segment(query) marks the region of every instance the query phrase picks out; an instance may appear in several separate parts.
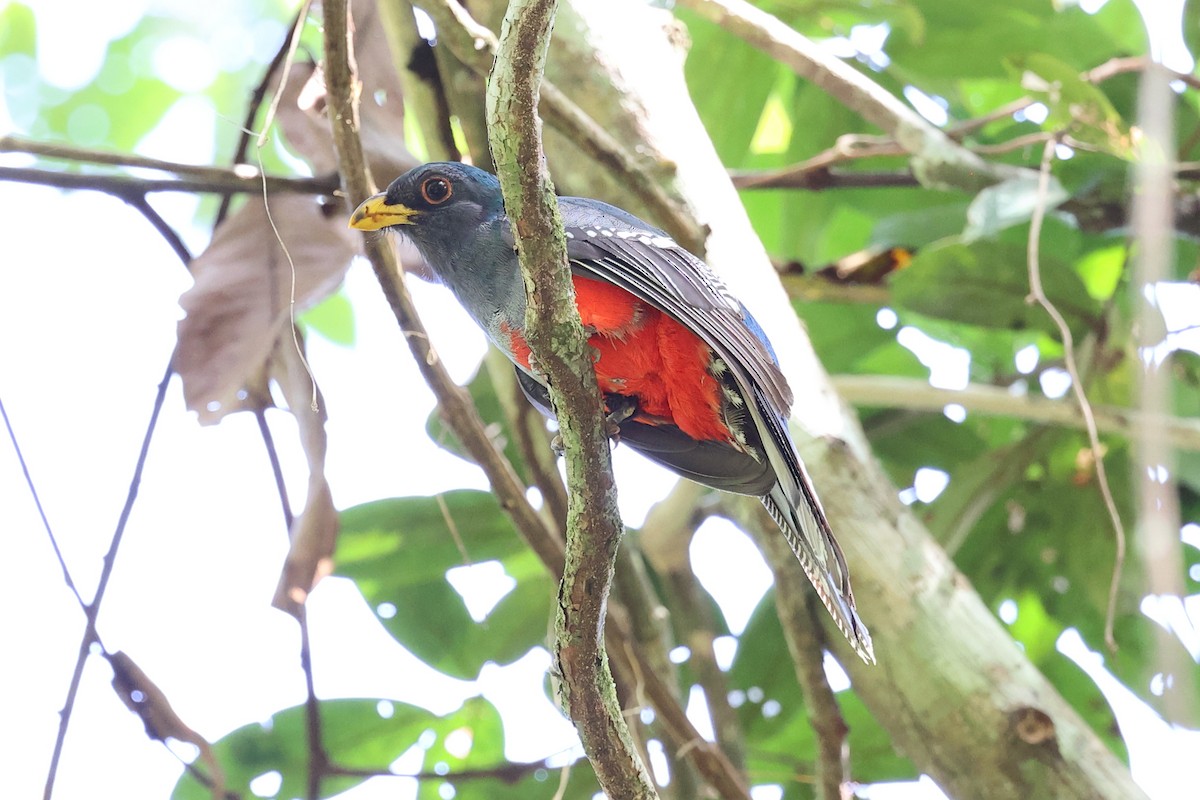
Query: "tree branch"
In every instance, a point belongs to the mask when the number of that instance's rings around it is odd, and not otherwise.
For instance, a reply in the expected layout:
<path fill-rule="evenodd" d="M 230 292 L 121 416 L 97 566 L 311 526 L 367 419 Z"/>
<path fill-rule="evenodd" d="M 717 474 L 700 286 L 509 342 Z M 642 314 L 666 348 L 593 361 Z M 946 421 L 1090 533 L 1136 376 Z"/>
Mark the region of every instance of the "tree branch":
<path fill-rule="evenodd" d="M 1188 593 L 1183 577 L 1186 569 L 1180 537 L 1181 517 L 1173 434 L 1169 428 L 1172 392 L 1171 376 L 1166 363 L 1140 354 L 1153 352 L 1163 341 L 1162 311 L 1149 299 L 1167 279 L 1174 259 L 1172 236 L 1173 171 L 1175 99 L 1169 84 L 1171 77 L 1165 69 L 1154 64 L 1142 73 L 1138 101 L 1138 124 L 1145 136 L 1135 169 L 1138 188 L 1132 200 L 1134 279 L 1129 291 L 1136 310 L 1136 360 L 1133 368 L 1141 411 L 1133 425 L 1134 478 L 1137 516 L 1136 541 L 1143 556 L 1147 590 L 1154 595 L 1183 599 Z M 1196 693 L 1189 675 L 1196 669 L 1191 657 L 1173 634 L 1155 625 L 1156 664 L 1164 676 L 1164 705 L 1173 720 L 1195 719 Z"/>
<path fill-rule="evenodd" d="M 575 304 L 557 199 L 545 167 L 537 109 L 547 50 L 557 4 L 555 0 L 513 0 L 506 12 L 487 94 L 489 138 L 519 255 L 527 292 L 526 335 L 539 369 L 545 372 L 566 452 L 568 499 L 566 566 L 560 590 L 556 632 L 556 664 L 561 673 L 560 692 L 603 789 L 612 798 L 657 798 L 657 794 L 621 714 L 603 642 L 605 610 L 614 574 L 616 555 L 623 529 L 617 505 L 604 409 L 595 376 L 591 354 Z"/>
<path fill-rule="evenodd" d="M 121 174 L 99 174 L 73 173 L 35 168 L 0 167 L 0 180 L 49 186 L 69 190 L 94 190 L 124 198 L 160 192 L 205 193 L 224 195 L 244 193 L 261 194 L 265 184 L 268 192 L 287 192 L 315 195 L 331 195 L 338 189 L 336 176 L 305 178 L 262 176 L 257 169 L 243 166 L 231 169 L 203 168 L 204 176 L 153 179 Z"/>
<path fill-rule="evenodd" d="M 933 387 L 925 380 L 890 376 L 839 375 L 830 377 L 833 385 L 844 399 L 855 405 L 940 412 L 946 405 L 959 404 L 969 412 L 1014 417 L 1032 422 L 1053 424 L 1083 430 L 1086 424 L 1073 403 L 1033 395 L 1014 395 L 1004 388 L 972 384 L 961 390 L 950 390 Z M 1109 406 L 1092 406 L 1097 427 L 1101 432 L 1129 436 L 1145 415 L 1140 411 Z M 1200 450 L 1200 420 L 1166 416 L 1162 421 L 1170 441 L 1176 448 L 1193 451 Z"/>
<path fill-rule="evenodd" d="M 954 141 L 943 131 L 928 122 L 904 103 L 846 63 L 824 52 L 811 41 L 776 18 L 742 0 L 680 0 L 680 4 L 696 12 L 784 64 L 870 123 L 879 127 L 910 155 L 913 172 L 922 185 L 930 188 L 964 190 L 972 193 L 1025 172 L 1019 168 L 989 163 Z"/>
<path fill-rule="evenodd" d="M 550 125 L 571 138 L 573 142 L 600 164 L 620 176 L 628 190 L 651 210 L 656 219 L 678 241 L 695 250 L 703 248 L 704 232 L 682 204 L 668 194 L 659 182 L 645 170 L 631 152 L 551 82 L 542 81 L 540 112 Z M 445 43 L 463 63 L 482 76 L 489 75 L 497 46 L 496 37 L 487 27 L 479 24 L 457 0 L 415 0 L 414 4 L 427 12 L 434 20 Z"/>
<path fill-rule="evenodd" d="M 787 543 L 778 536 L 760 503 L 737 502 L 739 516 L 758 515 L 758 522 L 744 525 L 764 554 L 773 572 L 777 612 L 803 697 L 809 720 L 817 739 L 816 770 L 816 787 L 820 800 L 840 800 L 843 796 L 842 786 L 849 780 L 846 769 L 848 728 L 827 678 L 824 667 L 824 653 L 828 645 L 805 578 L 794 569 L 795 557 Z"/>
<path fill-rule="evenodd" d="M 364 240 L 365 251 L 387 300 L 423 376 L 437 397 L 439 408 L 447 424 L 488 478 L 501 506 L 510 516 L 517 529 L 556 577 L 561 577 L 563 566 L 563 543 L 525 498 L 525 490 L 508 460 L 496 450 L 468 394 L 450 378 L 432 346 L 405 285 L 403 275 L 392 248 L 379 238 L 366 236 Z M 360 203 L 374 192 L 363 156 L 357 116 L 358 85 L 351 71 L 345 0 L 330 0 L 324 4 L 326 69 L 329 93 L 329 112 L 345 193 L 350 204 Z"/>

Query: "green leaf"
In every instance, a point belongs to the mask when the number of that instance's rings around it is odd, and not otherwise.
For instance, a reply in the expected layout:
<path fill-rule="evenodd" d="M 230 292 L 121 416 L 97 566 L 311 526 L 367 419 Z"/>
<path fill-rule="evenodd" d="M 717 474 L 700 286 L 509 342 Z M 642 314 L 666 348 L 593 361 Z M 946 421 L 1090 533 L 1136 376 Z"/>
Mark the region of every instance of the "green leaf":
<path fill-rule="evenodd" d="M 341 512 L 341 532 L 335 557 L 338 574 L 353 579 L 388 631 L 404 646 L 430 665 L 452 676 L 473 680 L 485 662 L 509 663 L 544 641 L 554 596 L 553 581 L 512 527 L 491 494 L 462 489 L 435 497 L 396 498 L 362 505 Z M 516 585 L 481 623 L 473 620 L 462 598 L 446 579 L 446 571 L 468 562 L 476 564 L 491 560 L 499 561 Z"/>
<path fill-rule="evenodd" d="M 885 247 L 900 246 L 917 249 L 941 239 L 960 233 L 966 224 L 968 204 L 962 200 L 908 210 L 897 210 L 879 218 L 871 233 L 870 240 L 871 244 Z"/>
<path fill-rule="evenodd" d="M 872 305 L 830 302 L 794 303 L 798 315 L 804 322 L 815 351 L 828 372 L 847 374 L 886 374 L 928 378 L 929 371 L 912 352 L 896 342 L 896 331 L 882 329 L 876 321 L 878 308 Z"/>
<path fill-rule="evenodd" d="M 1029 221 L 1039 206 L 1047 210 L 1055 208 L 1070 197 L 1056 177 L 1049 176 L 1046 194 L 1043 195 L 1039 189 L 1039 176 L 1035 174 L 1023 174 L 980 191 L 966 211 L 967 224 L 962 237 L 968 243 L 976 239 L 994 235 L 1009 227 Z"/>
<path fill-rule="evenodd" d="M 692 42 L 689 56 L 685 64 L 685 78 L 697 110 L 724 165 L 733 168 L 743 166 L 767 101 L 781 74 L 781 67 L 767 55 L 730 35 L 721 28 L 682 9 L 675 12 L 687 26 Z M 719 50 L 720 58 L 711 57 Z"/>
<path fill-rule="evenodd" d="M 982 239 L 969 244 L 953 240 L 919 250 L 909 266 L 892 276 L 891 285 L 895 302 L 900 307 L 940 319 L 1008 330 L 1039 329 L 1053 334 L 1056 330 L 1051 319 L 1042 308 L 1027 303 L 1029 284 L 1025 249 L 1018 245 Z M 1078 332 L 1095 323 L 1098 313 L 1097 305 L 1088 294 L 1077 274 L 1065 263 L 1045 255 L 1040 259 L 1042 281 L 1047 295 L 1067 321 L 1073 332 Z"/>
<path fill-rule="evenodd" d="M 36 54 L 36 20 L 32 9 L 24 3 L 11 2 L 0 13 L 0 56 L 19 54 L 32 57 Z M 13 89 L 6 84 L 6 88 Z"/>
<path fill-rule="evenodd" d="M 1076 139 L 1104 149 L 1108 152 L 1123 158 L 1132 159 L 1133 155 L 1128 128 L 1102 89 L 1080 77 L 1079 70 L 1056 57 L 1045 53 L 1031 53 L 1009 58 L 1008 67 L 1025 89 L 1046 104 L 1050 112 L 1043 126 L 1051 130 L 1067 130 Z"/>
<path fill-rule="evenodd" d="M 1174 400 L 1172 413 L 1178 416 L 1193 419 L 1200 418 L 1200 355 L 1188 350 L 1175 350 L 1164 360 L 1162 368 L 1169 372 L 1172 384 Z M 1176 470 L 1178 482 L 1200 494 L 1200 452 L 1192 451 L 1179 451 Z M 1190 518 L 1184 514 L 1185 520 Z"/>
<path fill-rule="evenodd" d="M 303 324 L 333 343 L 349 347 L 354 345 L 356 338 L 354 308 L 342 288 L 324 300 L 301 314 L 300 320 Z"/>
<path fill-rule="evenodd" d="M 1110 58 L 1146 50 L 1139 15 L 1130 0 L 1110 0 L 1098 14 L 1089 14 L 1075 6 L 1059 9 L 1046 0 L 1013 0 L 1003 3 L 965 3 L 960 0 L 914 0 L 926 23 L 922 39 L 905 30 L 897 30 L 887 43 L 887 51 L 892 60 L 889 71 L 904 83 L 916 85 L 926 92 L 952 97 L 958 94 L 962 80 L 1005 79 L 1004 59 L 1025 52 L 1051 52 L 1078 72 L 1092 68 Z"/>
<path fill-rule="evenodd" d="M 321 707 L 323 745 L 332 762 L 344 767 L 386 770 L 389 764 L 418 742 L 423 732 L 430 729 L 443 734 L 448 732 L 440 719 L 424 709 L 395 701 L 375 699 L 322 700 Z M 306 707 L 297 706 L 275 713 L 266 724 L 252 723 L 242 727 L 216 741 L 213 749 L 225 775 L 227 789 L 248 797 L 254 796 L 248 785 L 256 777 L 274 771 L 282 775 L 282 784 L 276 796 L 282 798 L 306 797 L 311 756 L 307 739 Z M 178 781 L 172 796 L 173 800 L 211 800 L 212 792 L 186 773 Z M 362 782 L 363 777 L 335 776 L 322 780 L 320 798 L 331 797 Z"/>
<path fill-rule="evenodd" d="M 1183 36 L 1186 45 L 1194 60 L 1200 53 L 1200 0 L 1185 0 L 1182 13 L 1183 27 Z"/>
<path fill-rule="evenodd" d="M 1087 289 L 1089 295 L 1099 301 L 1105 301 L 1112 297 L 1120 283 L 1129 253 L 1124 241 L 1116 241 L 1112 244 L 1091 251 L 1076 262 L 1076 268 Z"/>
<path fill-rule="evenodd" d="M 552 796 L 559 785 L 560 775 L 558 770 L 506 763 L 504 758 L 505 742 L 503 722 L 495 707 L 480 697 L 466 702 L 462 708 L 442 720 L 439 732 L 444 732 L 426 751 L 421 771 L 430 774 L 445 774 L 445 778 L 433 778 L 421 781 L 417 794 L 418 800 L 442 800 L 448 795 L 446 786 L 452 788 L 454 800 L 516 800 Z M 567 791 L 562 800 L 590 800 L 599 790 L 598 783 L 586 759 L 580 759 L 569 765 Z M 482 777 L 478 773 L 494 771 L 494 776 Z M 463 742 L 469 743 L 469 750 L 462 752 Z M 473 777 L 455 778 L 465 773 L 472 773 Z"/>

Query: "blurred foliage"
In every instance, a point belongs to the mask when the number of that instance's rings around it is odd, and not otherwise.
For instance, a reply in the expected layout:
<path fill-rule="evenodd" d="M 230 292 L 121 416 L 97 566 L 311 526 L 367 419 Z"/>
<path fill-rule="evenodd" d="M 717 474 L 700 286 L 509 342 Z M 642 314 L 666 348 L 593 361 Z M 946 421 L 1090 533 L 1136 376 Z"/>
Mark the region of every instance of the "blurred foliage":
<path fill-rule="evenodd" d="M 916 255 L 880 282 L 886 302 L 794 301 L 825 367 L 833 373 L 927 378 L 931 372 L 897 336 L 906 327 L 966 352 L 971 380 L 1040 395 L 1043 375 L 1062 369 L 1063 346 L 1042 310 L 1029 304 L 1025 247 L 1037 186 L 1016 181 L 971 197 L 922 189 L 748 190 L 741 193 L 752 222 L 772 257 L 813 270 L 868 247 L 905 247 Z M 814 38 L 832 41 L 853 65 L 899 96 L 916 88 L 952 128 L 1026 96 L 1042 101 L 1042 113 L 1005 114 L 964 134 L 966 145 L 990 148 L 1039 131 L 1065 131 L 1078 144 L 1054 163 L 1054 203 L 1103 199 L 1124 203 L 1137 77 L 1123 74 L 1097 84 L 1081 76 L 1111 59 L 1146 53 L 1143 27 L 1131 0 L 1111 0 L 1091 15 L 1072 2 L 965 3 L 960 0 L 762 0 L 760 4 Z M 909 487 L 918 469 L 931 466 L 948 474 L 948 487 L 932 501 L 912 504 L 991 608 L 1015 607 L 1009 630 L 1027 654 L 1116 753 L 1126 753 L 1112 713 L 1098 690 L 1055 646 L 1065 629 L 1076 628 L 1090 647 L 1100 650 L 1114 543 L 1083 436 L 1007 418 L 862 409 L 862 421 L 887 472 L 899 487 Z M 387 633 L 435 669 L 471 681 L 488 661 L 507 663 L 544 644 L 554 604 L 554 584 L 488 493 L 457 491 L 438 497 L 389 498 L 343 511 L 336 573 L 355 581 Z M 8 114 L 24 136 L 136 152 L 174 106 L 200 98 L 214 109 L 212 163 L 228 162 L 248 98 L 294 12 L 279 0 L 254 0 L 238 12 L 251 38 L 235 56 L 216 61 L 207 87 L 187 92 L 168 83 L 155 67 L 156 52 L 185 38 L 203 44 L 229 21 L 155 11 L 109 42 L 99 71 L 81 87 L 48 84 L 38 73 L 37 16 L 21 2 L 0 9 L 0 65 Z M 717 28 L 680 10 L 692 41 L 686 79 L 725 166 L 739 170 L 779 169 L 825 151 L 846 134 L 879 133 L 814 86 Z M 423 750 L 419 797 L 516 798 L 552 795 L 559 776 L 547 767 L 505 773 L 504 730 L 495 708 L 480 698 L 443 717 L 382 698 L 321 702 L 327 755 L 339 766 L 382 771 L 413 747 Z M 1130 404 L 1134 361 L 1128 241 L 1122 229 L 1096 231 L 1061 209 L 1048 216 L 1040 243 L 1046 290 L 1084 346 L 1087 389 L 1096 402 Z M 811 785 L 793 778 L 812 772 L 815 745 L 769 593 L 741 633 L 728 680 L 754 784 L 783 784 L 787 799 L 813 796 Z M 283 777 L 279 797 L 302 796 L 310 757 L 302 706 L 226 734 L 215 746 L 230 787 L 248 797 L 248 781 L 274 770 Z M 1138 611 L 1140 568 L 1126 564 L 1115 630 L 1122 647 L 1106 664 L 1137 696 L 1161 710 L 1161 698 L 1151 692 L 1152 624 Z M 849 689 L 839 696 L 848 723 L 855 781 L 911 779 L 917 772 Z M 513 587 L 482 619 L 475 619 L 446 576 L 453 567 L 492 562 L 504 569 Z M 1200 356 L 1180 351 L 1169 358 L 1179 416 L 1200 416 Z M 354 342 L 353 309 L 340 293 L 303 317 L 309 327 L 348 347 Z M 1105 438 L 1108 472 L 1123 519 L 1133 519 L 1130 450 L 1121 436 Z M 1200 160 L 1200 92 L 1184 91 L 1177 122 L 1182 160 Z M 1178 466 L 1184 519 L 1200 519 L 1200 453 L 1185 453 Z M 501 424 L 501 406 L 485 370 L 469 387 L 487 421 Z M 591 798 L 596 780 L 584 761 L 574 763 L 564 798 Z M 305 168 L 275 141 L 262 155 L 268 172 L 294 173 Z M 1184 280 L 1197 269 L 1198 246 L 1180 236 L 1174 278 Z M 1042 147 L 1038 143 L 989 156 L 1008 163 L 1037 166 Z M 1194 54 L 1200 46 L 1200 2 L 1188 0 L 1184 34 Z M 884 157 L 843 165 L 848 170 L 902 170 L 905 158 Z M 211 796 L 193 777 L 184 776 L 173 795 L 181 800 Z M 323 781 L 322 798 L 364 779 L 342 774 Z M 433 417 L 429 435 L 457 452 L 441 421 Z M 1014 357 L 1030 347 L 1038 354 L 1032 369 L 1018 370 Z M 676 677 L 685 698 L 694 674 L 685 662 Z M 446 745 L 449 734 L 469 730 L 467 750 Z M 520 463 L 508 429 L 500 426 L 510 460 Z M 1200 566 L 1200 552 L 1187 548 L 1185 569 Z M 205 200 L 198 217 L 210 221 L 215 202 Z M 311 30 L 305 45 L 320 48 Z"/>

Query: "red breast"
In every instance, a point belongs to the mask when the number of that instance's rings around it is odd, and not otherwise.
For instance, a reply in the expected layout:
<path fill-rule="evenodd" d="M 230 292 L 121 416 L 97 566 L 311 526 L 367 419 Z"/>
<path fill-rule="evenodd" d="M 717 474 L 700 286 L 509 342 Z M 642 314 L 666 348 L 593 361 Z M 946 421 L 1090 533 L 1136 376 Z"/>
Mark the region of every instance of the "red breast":
<path fill-rule="evenodd" d="M 633 419 L 650 424 L 674 424 L 687 435 L 698 440 L 734 441 L 721 414 L 722 391 L 719 380 L 711 373 L 712 350 L 682 324 L 615 285 L 575 275 L 574 284 L 577 305 L 583 325 L 591 332 L 589 343 L 598 353 L 595 369 L 602 392 L 637 397 L 639 410 Z M 523 367 L 529 368 L 530 349 L 519 331 L 502 322 L 501 331 L 509 336 L 512 355 Z"/>

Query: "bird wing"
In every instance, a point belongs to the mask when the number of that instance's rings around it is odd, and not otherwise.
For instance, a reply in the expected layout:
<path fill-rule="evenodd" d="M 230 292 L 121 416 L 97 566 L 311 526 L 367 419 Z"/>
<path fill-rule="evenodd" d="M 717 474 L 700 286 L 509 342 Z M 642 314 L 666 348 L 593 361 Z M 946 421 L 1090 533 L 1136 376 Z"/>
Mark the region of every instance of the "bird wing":
<path fill-rule="evenodd" d="M 847 566 L 810 479 L 787 431 L 787 417 L 794 398 L 763 330 L 707 264 L 676 244 L 670 237 L 620 209 L 598 201 L 579 198 L 560 198 L 570 264 L 575 272 L 617 285 L 687 326 L 701 338 L 725 364 L 746 404 L 759 444 L 774 472 L 776 482 L 761 499 L 776 521 L 838 627 L 865 660 L 874 662 L 869 634 L 855 610 Z"/>

